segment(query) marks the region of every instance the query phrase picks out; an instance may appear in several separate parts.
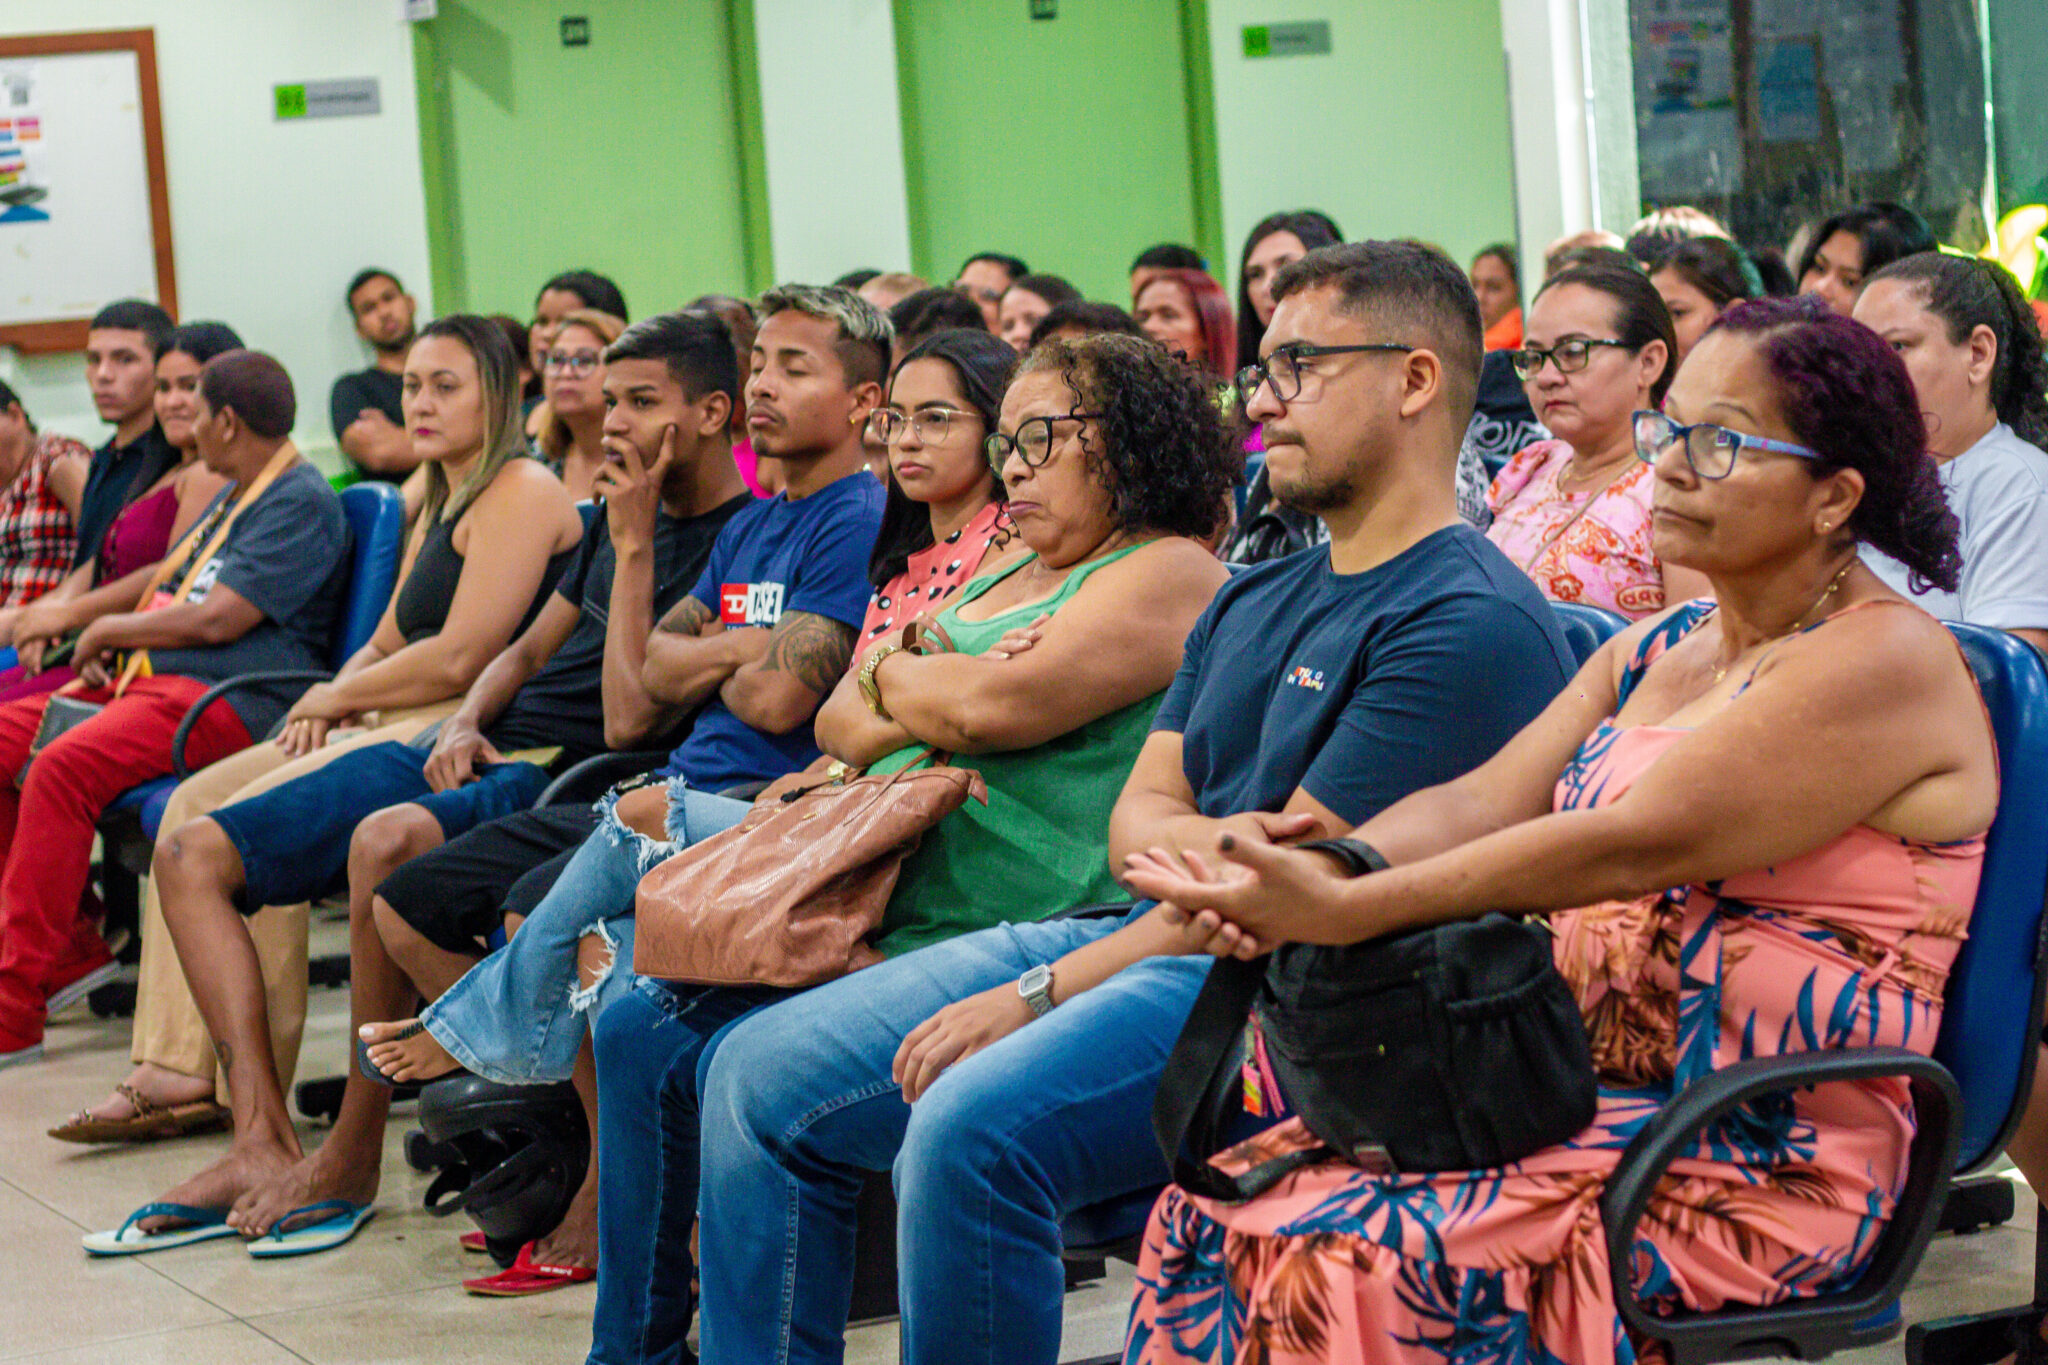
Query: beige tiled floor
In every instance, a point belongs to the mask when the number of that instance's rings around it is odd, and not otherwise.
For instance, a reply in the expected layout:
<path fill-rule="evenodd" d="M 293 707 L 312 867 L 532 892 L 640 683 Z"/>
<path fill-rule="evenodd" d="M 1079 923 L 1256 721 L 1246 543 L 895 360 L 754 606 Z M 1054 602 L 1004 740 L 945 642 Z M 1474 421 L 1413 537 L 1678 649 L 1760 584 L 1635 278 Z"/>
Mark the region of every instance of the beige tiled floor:
<path fill-rule="evenodd" d="M 110 1225 L 225 1147 L 225 1138 L 209 1137 L 133 1149 L 88 1149 L 51 1142 L 43 1130 L 70 1110 L 94 1099 L 125 1071 L 127 1021 L 96 1021 L 79 1011 L 52 1026 L 47 1060 L 0 1073 L 0 1361 L 32 1360 L 49 1365 L 143 1365 L 200 1362 L 210 1365 L 372 1365 L 483 1359 L 502 1365 L 575 1365 L 587 1351 L 593 1288 L 579 1287 L 525 1300 L 478 1300 L 463 1293 L 458 1282 L 483 1264 L 459 1251 L 454 1238 L 467 1224 L 430 1217 L 419 1207 L 426 1180 L 405 1167 L 398 1146 L 412 1115 L 403 1107 L 392 1123 L 379 1215 L 351 1245 L 316 1258 L 259 1264 L 227 1240 L 130 1260 L 90 1261 L 77 1245 L 82 1232 Z M 1936 1243 L 1905 1301 L 1908 1320 L 2018 1303 L 2027 1291 L 2033 1214 L 2029 1209 L 2015 1226 Z M 1067 1357 L 1110 1353 L 1118 1344 L 1130 1284 L 1128 1267 L 1113 1267 L 1109 1279 L 1069 1296 Z M 321 990 L 314 995 L 304 1075 L 338 1072 L 346 1052 L 345 996 Z M 859 1327 L 848 1338 L 852 1365 L 895 1361 L 895 1326 L 886 1323 Z M 1895 1343 L 1839 1358 L 1856 1365 L 1900 1360 Z M 319 925 L 315 951 L 339 950 L 337 927 Z"/>

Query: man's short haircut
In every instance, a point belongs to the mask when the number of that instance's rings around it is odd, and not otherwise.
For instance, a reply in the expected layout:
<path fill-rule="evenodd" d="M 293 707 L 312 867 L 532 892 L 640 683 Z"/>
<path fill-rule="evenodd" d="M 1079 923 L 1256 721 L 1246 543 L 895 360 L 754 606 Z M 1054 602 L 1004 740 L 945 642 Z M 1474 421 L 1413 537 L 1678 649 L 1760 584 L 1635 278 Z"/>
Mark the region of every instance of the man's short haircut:
<path fill-rule="evenodd" d="M 282 440 L 290 434 L 296 417 L 296 399 L 291 379 L 282 364 L 268 354 L 246 349 L 225 352 L 206 363 L 201 373 L 200 392 L 208 406 L 217 413 L 230 408 L 255 435 L 270 440 Z"/>
<path fill-rule="evenodd" d="M 353 295 L 368 283 L 379 278 L 388 279 L 401 293 L 405 292 L 403 284 L 393 272 L 379 267 L 366 267 L 356 273 L 349 283 L 344 294 L 344 299 L 353 313 Z"/>
<path fill-rule="evenodd" d="M 834 344 L 848 389 L 865 383 L 883 383 L 888 375 L 894 333 L 889 318 L 853 291 L 835 286 L 784 284 L 763 294 L 757 309 L 764 322 L 780 311 L 794 311 L 834 323 L 838 334 Z"/>
<path fill-rule="evenodd" d="M 1148 247 L 1131 262 L 1130 273 L 1145 268 L 1186 269 L 1206 271 L 1208 263 L 1194 248 L 1179 243 L 1162 243 Z"/>
<path fill-rule="evenodd" d="M 731 332 L 719 315 L 705 308 L 689 308 L 650 317 L 628 327 L 604 352 L 607 365 L 623 360 L 654 360 L 663 362 L 671 376 L 693 403 L 713 391 L 724 393 L 733 404 L 739 403 L 740 375 Z"/>
<path fill-rule="evenodd" d="M 970 256 L 963 263 L 956 277 L 974 263 L 981 261 L 987 261 L 995 264 L 1004 269 L 1012 282 L 1031 272 L 1028 265 L 1018 257 L 996 252 L 981 252 Z"/>
<path fill-rule="evenodd" d="M 831 282 L 834 286 L 856 291 L 862 286 L 879 277 L 884 272 L 871 268 L 858 268 L 847 272 Z"/>
<path fill-rule="evenodd" d="M 536 294 L 536 305 L 541 295 L 557 290 L 573 293 L 581 300 L 584 307 L 615 316 L 623 321 L 630 317 L 622 292 L 611 278 L 587 269 L 575 269 L 562 272 L 549 279 Z"/>
<path fill-rule="evenodd" d="M 1142 328 L 1128 312 L 1114 305 L 1077 299 L 1057 303 L 1033 329 L 1029 343 L 1033 348 L 1049 337 L 1064 331 L 1097 334 L 1146 335 Z"/>
<path fill-rule="evenodd" d="M 1366 241 L 1319 248 L 1284 266 L 1274 277 L 1272 292 L 1276 305 L 1291 295 L 1313 288 L 1332 287 L 1339 292 L 1339 312 L 1370 319 L 1387 333 L 1374 339 L 1422 346 L 1434 352 L 1442 362 L 1450 415 L 1461 434 L 1474 408 L 1484 345 L 1479 305 L 1465 270 L 1439 248 L 1413 241 Z"/>
<path fill-rule="evenodd" d="M 152 358 L 160 358 L 171 339 L 176 326 L 169 314 L 158 305 L 139 299 L 124 299 L 104 306 L 90 321 L 89 330 L 130 330 L 142 333 L 151 351 Z"/>
<path fill-rule="evenodd" d="M 947 287 L 930 287 L 908 295 L 890 308 L 888 315 L 896 336 L 907 345 L 912 345 L 939 331 L 958 329 L 988 331 L 986 320 L 979 306 L 960 292 Z"/>

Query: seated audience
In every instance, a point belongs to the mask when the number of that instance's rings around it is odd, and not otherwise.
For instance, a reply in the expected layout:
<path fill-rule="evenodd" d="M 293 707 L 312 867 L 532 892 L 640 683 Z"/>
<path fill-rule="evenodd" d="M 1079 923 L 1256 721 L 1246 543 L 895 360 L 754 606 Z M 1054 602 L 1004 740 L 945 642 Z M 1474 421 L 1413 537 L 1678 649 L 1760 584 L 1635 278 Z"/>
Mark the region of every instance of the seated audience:
<path fill-rule="evenodd" d="M 392 273 L 375 267 L 362 270 L 351 281 L 344 295 L 357 335 L 372 349 L 373 363 L 366 369 L 337 377 L 330 394 L 330 420 L 339 446 L 359 476 L 396 482 L 404 480 L 420 462 L 413 452 L 402 414 L 401 382 L 406 356 L 415 334 L 415 301 Z"/>
<path fill-rule="evenodd" d="M 853 1232 L 848 1198 L 869 1171 L 896 1171 L 905 1361 L 1054 1361 L 1061 1336 L 1060 1218 L 1073 1208 L 1142 1190 L 1168 1178 L 1148 1121 L 1160 1070 L 1208 970 L 1148 902 L 1114 916 L 1043 921 L 1053 903 L 1011 903 L 1008 924 L 907 954 L 745 1019 L 718 1045 L 702 1084 L 703 1351 L 706 1362 L 830 1359 L 844 1328 Z M 1269 433 L 1269 468 L 1283 497 L 1328 516 L 1335 533 L 1327 547 L 1236 576 L 1220 590 L 1186 642 L 1183 661 L 1107 821 L 1109 864 L 1157 843 L 1207 850 L 1218 830 L 1264 830 L 1283 840 L 1342 831 L 1408 793 L 1478 765 L 1538 711 L 1570 675 L 1570 652 L 1535 588 L 1453 512 L 1452 472 L 1482 349 L 1476 300 L 1454 261 L 1410 243 L 1364 243 L 1318 250 L 1279 272 L 1276 310 L 1245 403 Z M 615 1028 L 609 1016 L 598 1029 L 607 1067 Z M 600 1339 L 614 1296 L 609 1283 L 600 1288 Z M 645 1359 L 659 1339 L 614 1358 Z"/>
<path fill-rule="evenodd" d="M 1855 206 L 1826 218 L 1809 233 L 1794 270 L 1800 293 L 1819 296 L 1839 315 L 1850 316 L 1865 281 L 1882 268 L 1907 256 L 1939 249 L 1932 229 L 1918 214 L 1900 204 L 1876 201 Z"/>
<path fill-rule="evenodd" d="M 570 312 L 590 309 L 624 321 L 629 315 L 622 293 L 611 279 L 591 271 L 578 269 L 562 272 L 545 283 L 536 296 L 533 319 L 528 326 L 528 362 L 537 376 L 545 376 L 545 363 L 557 329 Z M 527 409 L 526 435 L 538 446 L 542 424 L 537 403 Z"/>
<path fill-rule="evenodd" d="M 988 782 L 988 804 L 969 803 L 930 830 L 906 862 L 872 946 L 890 959 L 1007 921 L 1014 927 L 1117 894 L 1104 837 L 1111 808 L 1180 661 L 1183 640 L 1227 574 L 1198 543 L 1235 471 L 1234 445 L 1206 386 L 1144 340 L 1100 335 L 1031 351 L 1004 397 L 998 433 L 992 436 L 1020 536 L 1032 553 L 969 584 L 937 620 L 955 649 L 921 656 L 883 644 L 866 656 L 867 696 L 852 676 L 842 681 L 819 725 L 828 740 L 885 773 L 919 761 L 930 743 L 956 753 Z M 689 1324 L 690 1221 L 696 1207 L 697 1075 L 720 1029 L 793 992 L 763 987 L 705 988 L 642 979 L 598 1019 L 602 1268 L 592 1356 L 617 1362 L 672 1358 Z M 770 1087 L 802 1083 L 804 1074 L 780 1064 L 759 1080 Z M 733 1359 L 759 1358 L 748 1350 L 720 1348 L 704 1347 Z M 729 1252 L 706 1242 L 703 1268 Z M 1117 649 L 1100 648 L 1104 632 L 1115 633 Z"/>
<path fill-rule="evenodd" d="M 1342 242 L 1342 234 L 1333 220 L 1319 210 L 1306 209 L 1271 214 L 1257 222 L 1248 234 L 1240 256 L 1236 310 L 1237 357 L 1248 360 L 1259 353 L 1261 339 L 1274 311 L 1272 284 L 1278 270 L 1312 250 Z"/>
<path fill-rule="evenodd" d="M 1632 264 L 1635 259 L 1626 252 L 1624 239 L 1614 232 L 1603 229 L 1587 229 L 1558 238 L 1546 248 L 1544 256 L 1544 272 L 1546 280 L 1571 264 L 1602 262 Z M 1583 254 L 1596 252 L 1609 254 L 1602 256 Z"/>
<path fill-rule="evenodd" d="M 1189 362 L 1200 374 L 1217 384 L 1227 383 L 1236 370 L 1236 336 L 1227 295 L 1212 277 L 1201 271 L 1175 269 L 1159 272 L 1134 300 L 1133 316 L 1146 334 Z"/>
<path fill-rule="evenodd" d="M 517 354 L 494 321 L 456 314 L 428 325 L 410 350 L 402 383 L 406 406 L 401 429 L 415 433 L 427 480 L 424 508 L 407 546 L 401 582 L 373 635 L 328 683 L 314 684 L 290 707 L 276 736 L 210 766 L 180 784 L 164 809 L 160 829 L 175 832 L 189 821 L 292 782 L 355 748 L 385 742 L 410 743 L 451 712 L 478 675 L 543 608 L 584 532 L 581 519 L 559 481 L 522 453 L 518 423 Z M 85 1142 L 148 1140 L 225 1124 L 229 1111 L 215 1100 L 216 1059 L 164 927 L 157 885 L 149 880 L 141 921 L 142 964 L 133 1030 L 133 1070 L 108 1099 L 50 1132 L 55 1138 Z M 249 924 L 264 975 L 280 1084 L 290 1084 L 305 1010 L 307 906 L 266 906 Z"/>
<path fill-rule="evenodd" d="M 888 314 L 892 327 L 892 364 L 899 364 L 908 351 L 938 331 L 953 329 L 991 330 L 980 307 L 960 290 L 933 287 L 908 295 L 889 310 Z"/>
<path fill-rule="evenodd" d="M 1485 340 L 1488 351 L 1518 349 L 1522 343 L 1522 325 L 1518 255 L 1513 244 L 1502 242 L 1486 247 L 1470 262 L 1469 277 L 1480 303 L 1482 320 L 1486 326 Z"/>
<path fill-rule="evenodd" d="M 1952 592 L 1914 575 L 1908 566 L 1876 553 L 1867 563 L 1894 591 L 1911 598 L 1939 618 L 2005 629 L 2048 651 L 2048 452 L 2048 363 L 2044 363 L 2042 335 L 2015 280 L 2003 266 L 1978 258 L 1927 252 L 1900 259 L 1871 276 L 1857 301 L 1853 317 L 1876 332 L 1905 361 L 1925 424 L 1927 447 L 1939 465 L 1941 486 L 1960 523 L 1961 578 Z"/>
<path fill-rule="evenodd" d="M 62 700 L 100 708 L 38 745 L 48 697 L 30 697 L 0 705 L 0 770 L 26 774 L 0 791 L 0 1062 L 38 1056 L 50 995 L 108 964 L 111 955 L 92 922 L 80 914 L 98 815 L 120 791 L 171 771 L 171 739 L 190 706 L 215 682 L 253 672 L 322 667 L 349 571 L 349 532 L 335 492 L 287 439 L 297 411 L 291 381 L 276 359 L 238 349 L 216 357 L 203 369 L 194 423 L 201 460 L 231 481 L 163 562 L 142 596 L 143 609 L 101 617 L 86 627 L 74 647 L 78 683 Z M 240 689 L 207 708 L 191 728 L 185 754 L 201 767 L 245 747 L 284 716 L 295 692 L 287 684 Z"/>
<path fill-rule="evenodd" d="M 1519 452 L 1500 472 L 1488 493 L 1493 519 L 1487 533 L 1550 599 L 1584 602 L 1637 619 L 1706 590 L 1706 581 L 1684 567 L 1662 565 L 1651 541 L 1653 473 L 1634 453 L 1633 413 L 1659 407 L 1673 375 L 1675 342 L 1669 314 L 1648 279 L 1631 265 L 1571 267 L 1548 279 L 1532 304 L 1524 347 L 1512 356 L 1537 417 L 1552 436 Z"/>
<path fill-rule="evenodd" d="M 1129 271 L 1130 292 L 1134 301 L 1143 288 L 1162 271 L 1174 269 L 1207 270 L 1207 262 L 1195 248 L 1175 243 L 1161 243 L 1147 248 L 1134 258 Z"/>
<path fill-rule="evenodd" d="M 176 459 L 160 472 L 155 462 L 132 469 L 133 477 L 150 479 L 105 528 L 98 552 L 86 558 L 56 586 L 14 617 L 12 636 L 21 662 L 0 672 L 0 703 L 57 690 L 74 681 L 70 655 L 78 633 L 100 616 L 137 610 L 151 574 L 175 540 L 182 537 L 227 482 L 199 458 L 196 427 L 202 366 L 215 356 L 241 347 L 241 339 L 224 324 L 201 322 L 171 330 L 157 363 L 152 409 L 156 426 Z"/>
<path fill-rule="evenodd" d="M 1017 257 L 991 252 L 983 252 L 970 257 L 964 262 L 953 283 L 953 289 L 973 301 L 982 313 L 986 329 L 993 333 L 1000 331 L 998 312 L 1003 295 L 1016 280 L 1030 273 L 1028 265 Z"/>
<path fill-rule="evenodd" d="M 1055 305 L 1032 329 L 1026 351 L 1052 338 L 1075 340 L 1085 336 L 1106 333 L 1140 336 L 1147 335 L 1128 313 L 1114 305 L 1075 299 Z"/>
<path fill-rule="evenodd" d="M 878 274 L 856 287 L 855 291 L 884 314 L 902 299 L 929 287 L 926 281 L 917 275 L 904 272 L 889 272 Z"/>
<path fill-rule="evenodd" d="M 82 443 L 55 433 L 39 433 L 13 387 L 0 380 L 0 645 L 10 644 L 20 609 L 59 586 L 70 570 L 76 553 L 75 522 L 92 454 Z"/>
<path fill-rule="evenodd" d="M 1584 1014 L 1600 1090 L 1592 1127 L 1498 1171 L 1383 1174 L 1336 1162 L 1305 1166 L 1260 1197 L 1229 1206 L 1169 1187 L 1146 1234 L 1126 1355 L 1130 1361 L 1440 1362 L 1445 1321 L 1473 1340 L 1514 1343 L 1517 1357 L 1617 1365 L 1656 1349 L 1632 1337 L 1615 1312 L 1598 1203 L 1621 1152 L 1649 1115 L 1687 1083 L 1752 1056 L 1871 1045 L 1928 1049 L 1936 1036 L 1946 976 L 1965 930 L 1999 790 L 1994 742 L 1969 669 L 1945 631 L 1857 560 L 1866 544 L 1951 589 L 1958 576 L 1956 533 L 1914 423 L 1916 400 L 1903 366 L 1875 338 L 1814 302 L 1741 303 L 1700 343 L 1671 390 L 1668 417 L 1647 417 L 1639 433 L 1659 484 L 1658 552 L 1709 577 L 1716 601 L 1692 601 L 1606 645 L 1542 716 L 1476 772 L 1393 805 L 1352 832 L 1393 866 L 1347 880 L 1322 856 L 1282 848 L 1255 827 L 1204 842 L 1201 864 L 1140 857 L 1127 880 L 1172 904 L 1183 947 L 1247 957 L 1293 943 L 1344 945 L 1498 911 L 1548 913 L 1556 964 Z M 1753 1112 L 1736 1140 L 1712 1128 L 1655 1190 L 1633 1245 L 1641 1282 L 1659 1309 L 1694 1312 L 1793 1300 L 1855 1279 L 1896 1199 L 1915 1118 L 1905 1082 L 1892 1077 L 1798 1089 Z M 1226 1172 L 1314 1145 L 1269 1065 L 1254 1061 L 1258 1092 L 1281 1121 L 1212 1160 Z M 1856 1001 L 1816 1027 L 1810 1001 Z M 1309 1217 L 1315 1236 L 1285 1236 Z"/>
<path fill-rule="evenodd" d="M 544 402 L 536 412 L 540 425 L 538 447 L 542 460 L 558 473 L 573 499 L 580 501 L 591 496 L 592 483 L 605 460 L 601 442 L 605 410 L 603 357 L 606 348 L 620 337 L 626 324 L 620 317 L 592 310 L 577 310 L 565 316 L 557 327 L 542 362 Z"/>
<path fill-rule="evenodd" d="M 76 522 L 78 541 L 74 569 L 100 553 L 102 539 L 121 510 L 153 487 L 180 462 L 179 452 L 169 444 L 159 426 L 154 408 L 156 366 L 176 328 L 168 314 L 154 304 L 130 299 L 107 305 L 91 321 L 87 335 L 86 372 L 98 417 L 115 427 L 106 444 L 94 452 Z"/>
<path fill-rule="evenodd" d="M 708 311 L 725 324 L 731 336 L 739 372 L 745 373 L 757 326 L 752 305 L 742 299 L 722 294 L 705 294 L 691 300 L 684 310 Z M 749 491 L 757 498 L 774 497 L 780 490 L 773 471 L 760 465 L 747 438 L 745 406 L 736 396 L 731 408 L 730 426 L 733 438 L 732 454 L 736 466 Z M 949 291 L 940 291 L 956 299 Z"/>
<path fill-rule="evenodd" d="M 1738 302 L 1764 296 L 1763 283 L 1743 250 L 1726 237 L 1705 235 L 1680 239 L 1649 267 L 1650 279 L 1664 301 L 1673 323 L 1677 362 L 1681 365 L 1696 343 L 1724 310 Z"/>
<path fill-rule="evenodd" d="M 998 307 L 997 334 L 1021 355 L 1029 347 L 1031 334 L 1039 322 L 1058 304 L 1082 300 L 1082 296 L 1076 288 L 1059 276 L 1047 274 L 1028 274 L 1018 278 L 1005 293 Z"/>
<path fill-rule="evenodd" d="M 357 749 L 286 787 L 166 832 L 155 868 L 169 925 L 197 1005 L 226 1071 L 236 1139 L 227 1156 L 170 1191 L 171 1201 L 237 1215 L 246 1231 L 258 1234 L 299 1203 L 290 1189 L 366 1202 L 375 1193 L 386 1092 L 352 1078 L 333 1135 L 304 1169 L 272 1057 L 263 977 L 236 910 L 307 899 L 347 872 L 350 840 L 393 839 L 400 824 L 405 845 L 417 852 L 532 802 L 547 778 L 535 761 L 559 747 L 558 766 L 667 735 L 672 715 L 651 699 L 640 680 L 651 623 L 698 580 L 718 531 L 749 501 L 729 458 L 728 419 L 738 382 L 729 333 L 709 312 L 651 318 L 622 335 L 607 364 L 609 461 L 603 474 L 607 513 L 593 522 L 576 557 L 533 624 L 478 676 L 428 752 L 391 742 Z M 388 958 L 365 951 L 378 940 L 370 913 L 371 880 L 349 878 L 356 1022 L 390 1015 Z M 551 852 L 578 844 L 596 824 L 586 805 L 530 813 L 543 835 L 566 823 Z M 434 916 L 462 916 L 461 888 L 451 879 L 434 886 Z M 137 1243 L 176 1227 L 181 1220 L 152 1218 L 130 1231 Z M 264 816 L 289 801 L 302 825 Z M 402 818 L 368 819 L 396 801 Z M 257 1227 L 248 1210 L 276 1205 Z"/>

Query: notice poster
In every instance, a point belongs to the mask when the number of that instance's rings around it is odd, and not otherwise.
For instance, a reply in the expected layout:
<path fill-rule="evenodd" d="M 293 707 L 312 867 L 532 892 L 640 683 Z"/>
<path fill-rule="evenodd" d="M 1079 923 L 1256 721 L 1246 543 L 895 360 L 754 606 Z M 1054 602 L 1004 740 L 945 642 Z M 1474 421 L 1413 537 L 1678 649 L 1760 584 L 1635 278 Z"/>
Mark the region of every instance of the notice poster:
<path fill-rule="evenodd" d="M 1729 0 L 1640 0 L 1631 7 L 1641 189 L 1645 200 L 1670 202 L 1737 193 L 1742 185 L 1742 148 L 1734 97 L 1732 25 Z"/>
<path fill-rule="evenodd" d="M 45 133 L 42 116 L 36 101 L 36 62 L 0 63 L 0 224 L 51 221 L 48 210 L 40 206 L 49 194 Z"/>

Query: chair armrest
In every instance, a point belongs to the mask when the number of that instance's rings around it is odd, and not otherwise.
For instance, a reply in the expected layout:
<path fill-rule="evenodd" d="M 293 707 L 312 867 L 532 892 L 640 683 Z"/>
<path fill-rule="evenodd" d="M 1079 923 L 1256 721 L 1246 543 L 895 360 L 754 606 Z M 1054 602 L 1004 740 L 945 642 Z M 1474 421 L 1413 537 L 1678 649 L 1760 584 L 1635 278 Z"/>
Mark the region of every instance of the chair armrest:
<path fill-rule="evenodd" d="M 1601 1200 L 1616 1308 L 1631 1330 L 1669 1343 L 1673 1365 L 1762 1354 L 1790 1354 L 1806 1359 L 1892 1335 L 1898 1319 L 1873 1323 L 1893 1306 L 1922 1257 L 1939 1217 L 1959 1146 L 1961 1094 L 1950 1072 L 1929 1057 L 1900 1048 L 1873 1047 L 1807 1052 L 1738 1062 L 1693 1082 L 1654 1115 L 1623 1152 Z M 1909 1152 L 1904 1186 L 1895 1209 L 1855 1282 L 1825 1293 L 1772 1305 L 1664 1315 L 1650 1311 L 1636 1298 L 1631 1275 L 1636 1229 L 1670 1163 L 1692 1151 L 1705 1128 L 1737 1107 L 1760 1096 L 1829 1082 L 1877 1079 L 1902 1076 L 1910 1082 L 1918 1127 Z"/>
<path fill-rule="evenodd" d="M 618 781 L 657 769 L 668 760 L 668 750 L 654 751 L 608 752 L 582 760 L 560 774 L 544 790 L 535 804 L 540 807 L 595 800 Z"/>
<path fill-rule="evenodd" d="M 214 703 L 227 695 L 256 686 L 287 683 L 303 683 L 308 685 L 329 680 L 334 675 L 328 670 L 277 670 L 241 675 L 215 684 L 209 688 L 191 705 L 174 733 L 171 752 L 174 775 L 181 781 L 192 775 L 184 754 L 190 735 L 201 715 Z"/>

